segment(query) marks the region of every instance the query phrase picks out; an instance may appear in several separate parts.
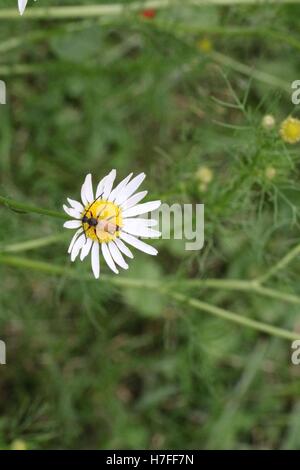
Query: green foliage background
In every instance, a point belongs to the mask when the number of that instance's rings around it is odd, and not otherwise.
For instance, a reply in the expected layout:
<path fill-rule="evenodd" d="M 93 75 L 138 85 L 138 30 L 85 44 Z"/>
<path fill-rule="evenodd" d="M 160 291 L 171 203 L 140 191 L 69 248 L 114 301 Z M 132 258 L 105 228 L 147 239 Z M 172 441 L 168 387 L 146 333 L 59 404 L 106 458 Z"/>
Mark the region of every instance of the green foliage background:
<path fill-rule="evenodd" d="M 28 8 L 23 18 L 18 17 L 15 0 L 6 0 L 0 10 L 0 77 L 7 83 L 8 103 L 0 108 L 0 194 L 39 207 L 60 210 L 67 196 L 77 199 L 84 176 L 90 171 L 96 181 L 112 168 L 117 168 L 119 180 L 132 171 L 148 174 L 143 189 L 149 189 L 151 200 L 158 197 L 169 203 L 205 203 L 205 245 L 202 251 L 185 251 L 181 242 L 161 240 L 152 243 L 160 250 L 157 259 L 137 252 L 128 273 L 121 272 L 120 277 L 156 281 L 163 287 L 174 281 L 173 291 L 237 313 L 238 315 L 296 332 L 300 329 L 299 304 L 232 289 L 208 288 L 196 282 L 207 278 L 248 280 L 261 276 L 299 242 L 299 145 L 287 145 L 279 138 L 278 123 L 287 116 L 298 112 L 290 97 L 290 82 L 300 78 L 299 5 L 196 6 L 182 1 L 158 11 L 154 20 L 144 20 L 137 11 L 91 18 L 34 20 L 28 13 L 45 5 L 90 5 L 88 0 L 39 0 Z M 291 341 L 226 321 L 152 288 L 119 286 L 108 281 L 85 281 L 84 274 L 90 270 L 89 262 L 71 264 L 66 253 L 69 234 L 53 243 L 25 252 L 11 252 L 13 256 L 73 269 L 75 280 L 66 272 L 56 276 L 30 269 L 8 266 L 0 255 L 0 337 L 7 343 L 7 365 L 0 367 L 0 447 L 9 448 L 16 439 L 22 439 L 30 449 L 147 448 L 157 449 L 266 448 L 300 449 L 300 368 L 291 364 Z M 22 214 L 1 206 L 0 251 L 8 251 L 11 244 L 64 233 L 61 220 L 34 214 Z M 299 262 L 295 260 L 268 281 L 272 289 L 299 296 Z M 213 178 L 204 191 L 195 175 L 201 165 L 213 170 Z M 275 115 L 276 128 L 266 131 L 260 123 L 265 114 Z M 204 38 L 213 48 L 206 52 L 198 45 Z M 4 19 L 1 11 L 15 11 L 15 18 Z M 268 177 L 269 167 L 277 171 L 273 180 Z"/>

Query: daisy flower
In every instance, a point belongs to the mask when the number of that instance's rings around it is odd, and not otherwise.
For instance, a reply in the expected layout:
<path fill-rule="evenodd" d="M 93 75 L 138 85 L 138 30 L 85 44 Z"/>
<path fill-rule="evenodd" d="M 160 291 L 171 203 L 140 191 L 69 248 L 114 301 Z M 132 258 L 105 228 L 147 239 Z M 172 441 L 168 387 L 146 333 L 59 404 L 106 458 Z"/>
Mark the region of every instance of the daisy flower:
<path fill-rule="evenodd" d="M 151 238 L 160 237 L 160 232 L 151 228 L 157 224 L 157 220 L 136 217 L 156 210 L 161 205 L 161 201 L 153 201 L 139 204 L 146 195 L 147 191 L 135 192 L 146 177 L 144 173 L 139 174 L 132 179 L 133 173 L 130 174 L 113 189 L 113 185 L 116 177 L 116 170 L 113 170 L 99 182 L 94 194 L 91 174 L 87 175 L 81 189 L 81 202 L 67 198 L 70 207 L 63 205 L 64 210 L 73 220 L 68 221 L 64 224 L 65 228 L 76 230 L 68 249 L 72 263 L 79 255 L 81 262 L 91 251 L 91 260 L 92 268 L 95 278 L 100 278 L 100 250 L 106 263 L 112 271 L 118 274 L 118 267 L 129 269 L 123 255 L 133 259 L 133 255 L 127 244 L 150 255 L 157 255 L 157 250 L 143 241 L 138 237 Z"/>
<path fill-rule="evenodd" d="M 28 0 L 18 0 L 18 6 L 20 14 L 23 15 L 24 12 L 27 4 L 28 2 Z"/>

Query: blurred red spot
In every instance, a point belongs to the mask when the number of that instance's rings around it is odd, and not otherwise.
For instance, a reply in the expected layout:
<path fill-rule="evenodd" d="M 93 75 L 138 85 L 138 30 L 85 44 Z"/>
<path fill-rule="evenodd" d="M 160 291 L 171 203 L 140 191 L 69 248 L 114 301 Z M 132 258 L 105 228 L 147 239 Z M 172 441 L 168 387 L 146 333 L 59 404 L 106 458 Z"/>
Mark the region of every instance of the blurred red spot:
<path fill-rule="evenodd" d="M 141 14 L 144 18 L 151 19 L 155 17 L 156 15 L 156 10 L 154 9 L 146 9 L 142 11 Z"/>

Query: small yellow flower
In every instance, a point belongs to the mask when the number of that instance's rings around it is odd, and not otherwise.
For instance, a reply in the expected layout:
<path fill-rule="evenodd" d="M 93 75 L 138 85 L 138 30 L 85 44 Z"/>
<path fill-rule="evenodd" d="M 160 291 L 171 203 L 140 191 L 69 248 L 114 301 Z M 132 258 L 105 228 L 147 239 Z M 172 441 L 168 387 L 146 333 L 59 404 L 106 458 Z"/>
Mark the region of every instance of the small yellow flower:
<path fill-rule="evenodd" d="M 205 166 L 203 166 L 199 168 L 196 173 L 196 177 L 199 181 L 199 182 L 204 184 L 207 185 L 212 181 L 213 177 L 213 171 L 209 168 Z"/>
<path fill-rule="evenodd" d="M 262 120 L 262 127 L 267 130 L 274 128 L 274 127 L 276 123 L 275 119 L 273 115 L 267 114 L 269 115 L 265 115 Z"/>
<path fill-rule="evenodd" d="M 27 450 L 27 446 L 25 441 L 21 439 L 15 439 L 11 444 L 11 450 Z"/>
<path fill-rule="evenodd" d="M 296 118 L 290 116 L 284 120 L 281 124 L 280 130 L 280 134 L 283 140 L 288 143 L 292 144 L 296 143 L 300 141 L 300 120 Z"/>
<path fill-rule="evenodd" d="M 267 167 L 265 171 L 265 176 L 266 174 L 267 179 L 271 180 L 276 176 L 276 172 L 277 173 L 275 168 L 270 166 L 271 167 Z"/>
<path fill-rule="evenodd" d="M 203 38 L 197 42 L 197 46 L 202 52 L 206 52 L 207 53 L 212 51 L 213 47 L 213 45 L 209 38 L 205 37 Z"/>

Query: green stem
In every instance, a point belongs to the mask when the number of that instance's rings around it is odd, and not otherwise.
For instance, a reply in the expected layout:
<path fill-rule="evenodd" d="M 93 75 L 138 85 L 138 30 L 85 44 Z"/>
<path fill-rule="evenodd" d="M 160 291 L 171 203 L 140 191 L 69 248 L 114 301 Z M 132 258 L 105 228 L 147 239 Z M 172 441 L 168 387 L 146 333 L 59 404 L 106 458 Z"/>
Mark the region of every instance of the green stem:
<path fill-rule="evenodd" d="M 228 290 L 244 291 L 253 292 L 263 296 L 280 300 L 291 303 L 300 305 L 300 297 L 298 296 L 262 286 L 261 281 L 257 280 L 252 280 L 224 279 L 191 279 L 193 280 L 180 281 L 181 284 L 184 283 L 185 285 L 193 287 L 193 286 L 207 288 L 212 288 Z"/>
<path fill-rule="evenodd" d="M 267 334 L 290 340 L 299 339 L 299 334 L 277 327 L 241 316 L 235 313 L 212 305 L 197 299 L 191 298 L 162 286 L 159 282 L 146 280 L 121 278 L 102 275 L 101 280 L 119 286 L 153 289 L 159 290 L 162 293 L 169 296 L 173 299 L 195 308 L 240 325 L 248 327 Z M 82 280 L 93 280 L 93 276 L 78 273 L 72 269 L 54 265 L 49 263 L 31 260 L 24 258 L 0 255 L 0 263 L 19 268 L 27 268 L 43 272 L 54 275 L 61 275 L 69 277 L 73 279 Z"/>
<path fill-rule="evenodd" d="M 69 238 L 69 233 L 64 233 L 62 234 L 54 235 L 26 241 L 20 242 L 2 246 L 0 244 L 0 253 L 13 253 L 26 251 L 47 246 L 51 244 L 59 242 Z"/>
<path fill-rule="evenodd" d="M 136 12 L 147 8 L 162 9 L 170 7 L 174 8 L 182 3 L 175 0 L 150 0 L 148 1 L 127 3 L 99 5 L 68 6 L 60 7 L 33 7 L 26 10 L 23 18 L 20 18 L 17 8 L 11 9 L 0 9 L 0 19 L 24 20 L 25 19 L 43 19 L 47 20 L 52 19 L 79 18 L 96 17 L 106 15 L 119 15 L 128 12 Z M 245 5 L 249 4 L 253 5 L 262 3 L 255 0 L 186 0 L 186 3 L 200 7 L 210 5 Z M 300 0 L 267 0 L 266 4 L 292 4 L 299 3 Z"/>
<path fill-rule="evenodd" d="M 2 264 L 18 268 L 24 268 L 42 272 L 52 275 L 63 276 L 76 280 L 82 280 L 98 282 L 91 274 L 80 273 L 69 267 L 60 266 L 45 262 L 28 259 L 26 258 L 10 256 L 0 254 L 0 264 Z M 137 279 L 128 279 L 117 277 L 113 277 L 101 274 L 101 280 L 104 281 L 109 282 L 118 286 L 123 286 L 141 288 L 145 287 L 152 288 L 157 288 L 159 284 L 155 281 Z"/>
<path fill-rule="evenodd" d="M 258 286 L 252 289 L 252 290 L 258 294 L 275 299 L 295 304 L 300 305 L 300 297 L 297 296 L 292 294 L 282 292 L 274 289 L 268 288 L 262 286 Z"/>
<path fill-rule="evenodd" d="M 42 215 L 44 215 L 61 219 L 67 219 L 67 216 L 62 212 L 55 211 L 41 208 L 29 205 L 30 204 L 20 202 L 6 197 L 0 196 L 0 207 L 1 205 L 13 210 L 25 213 L 34 213 Z"/>
<path fill-rule="evenodd" d="M 248 291 L 255 292 L 261 295 L 295 304 L 300 304 L 300 298 L 292 294 L 281 292 L 274 289 L 267 288 L 260 285 L 263 283 L 293 260 L 300 252 L 300 244 L 294 248 L 265 274 L 256 280 L 249 281 L 231 279 L 227 280 L 218 279 L 190 280 L 185 282 L 191 286 L 195 285 L 200 287 L 215 288 L 244 291 Z M 41 208 L 22 203 L 6 197 L 0 196 L 0 204 L 13 210 L 29 213 L 34 213 L 53 217 L 61 219 L 66 219 L 64 213 Z M 65 235 L 59 235 L 44 239 L 32 240 L 27 242 L 23 242 L 1 249 L 6 252 L 23 251 L 27 249 L 34 249 L 63 239 Z"/>
<path fill-rule="evenodd" d="M 83 275 L 68 267 L 58 266 L 48 263 L 19 257 L 9 256 L 4 255 L 0 254 L 0 264 L 2 264 L 13 267 L 30 269 L 36 271 L 38 271 L 52 275 L 62 276 L 66 276 L 72 279 L 83 280 L 91 280 L 94 278 L 90 275 Z"/>
<path fill-rule="evenodd" d="M 300 254 L 300 244 L 299 244 L 295 247 L 288 253 L 263 275 L 256 280 L 261 283 L 265 282 L 271 277 L 279 271 L 283 269 L 285 267 L 295 258 Z"/>
<path fill-rule="evenodd" d="M 300 252 L 300 245 L 295 248 L 273 267 L 268 273 L 257 280 L 219 279 L 194 279 L 179 282 L 192 287 L 212 288 L 230 290 L 254 292 L 260 295 L 295 304 L 300 304 L 300 297 L 292 294 L 281 292 L 277 290 L 264 287 L 260 284 L 272 275 L 278 270 L 283 268 L 288 263 Z M 62 241 L 70 235 L 65 233 L 63 234 L 55 235 L 13 244 L 0 247 L 0 253 L 8 253 L 25 251 L 38 248 Z M 12 209 L 35 213 L 62 218 L 66 218 L 63 214 L 53 211 L 49 211 L 24 204 L 13 200 L 0 197 L 0 203 Z M 167 282 L 171 286 L 176 286 L 177 282 L 172 280 Z M 74 275 L 72 270 L 72 276 Z"/>
<path fill-rule="evenodd" d="M 300 335 L 296 333 L 280 328 L 247 318 L 248 317 L 243 317 L 233 312 L 212 305 L 197 299 L 187 297 L 181 293 L 172 292 L 171 297 L 175 299 L 200 310 L 203 310 L 216 316 L 247 327 L 275 336 L 291 340 L 299 339 Z"/>
<path fill-rule="evenodd" d="M 161 9 L 178 5 L 178 2 L 173 0 L 149 0 L 149 1 L 126 3 L 99 5 L 66 6 L 56 7 L 35 7 L 27 9 L 22 19 L 42 19 L 46 20 L 53 19 L 82 18 L 96 17 L 108 15 L 114 16 L 132 12 L 136 12 L 148 8 Z M 2 19 L 21 20 L 19 13 L 16 9 L 0 9 L 0 20 Z M 192 0 L 190 3 L 194 3 Z"/>
<path fill-rule="evenodd" d="M 289 93 L 291 92 L 290 84 L 287 84 L 287 82 L 268 73 L 255 69 L 255 67 L 251 67 L 240 62 L 230 57 L 225 55 L 218 52 L 211 52 L 210 56 L 219 64 L 223 66 L 228 67 L 235 71 L 244 75 L 252 77 L 257 80 L 271 86 L 280 88 Z"/>

